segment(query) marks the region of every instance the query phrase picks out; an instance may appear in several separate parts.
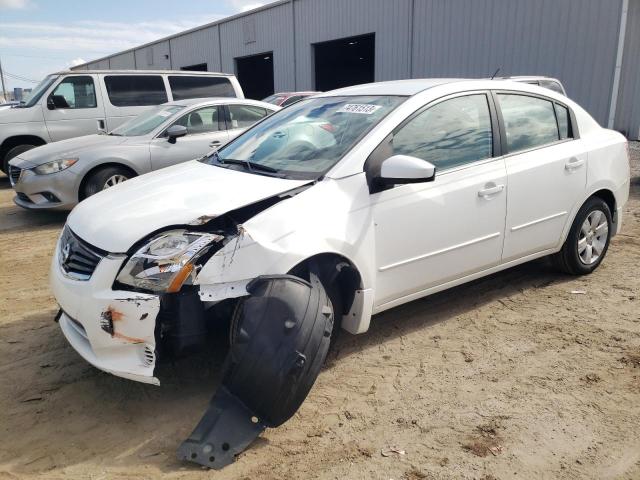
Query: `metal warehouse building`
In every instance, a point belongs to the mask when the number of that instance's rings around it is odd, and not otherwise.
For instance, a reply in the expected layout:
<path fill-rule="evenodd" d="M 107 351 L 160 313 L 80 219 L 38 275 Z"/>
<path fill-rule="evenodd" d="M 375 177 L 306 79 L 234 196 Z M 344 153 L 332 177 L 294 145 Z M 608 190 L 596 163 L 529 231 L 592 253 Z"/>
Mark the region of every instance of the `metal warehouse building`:
<path fill-rule="evenodd" d="M 263 7 L 78 66 L 73 69 L 175 69 L 235 72 L 248 97 L 261 98 L 278 91 L 326 90 L 352 84 L 396 79 L 428 77 L 489 77 L 500 67 L 500 75 L 544 75 L 560 78 L 570 96 L 586 108 L 600 123 L 624 132 L 632 139 L 640 139 L 640 0 L 282 0 Z"/>

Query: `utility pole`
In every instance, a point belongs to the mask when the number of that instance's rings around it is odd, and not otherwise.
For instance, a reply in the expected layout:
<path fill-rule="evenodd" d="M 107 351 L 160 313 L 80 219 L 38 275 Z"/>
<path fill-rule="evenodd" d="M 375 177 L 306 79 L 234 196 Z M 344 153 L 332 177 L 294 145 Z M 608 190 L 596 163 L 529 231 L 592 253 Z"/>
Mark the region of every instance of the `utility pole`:
<path fill-rule="evenodd" d="M 4 74 L 2 69 L 1 60 L 0 63 L 0 79 L 2 86 L 2 96 L 5 101 L 6 101 L 5 91 L 5 87 Z"/>

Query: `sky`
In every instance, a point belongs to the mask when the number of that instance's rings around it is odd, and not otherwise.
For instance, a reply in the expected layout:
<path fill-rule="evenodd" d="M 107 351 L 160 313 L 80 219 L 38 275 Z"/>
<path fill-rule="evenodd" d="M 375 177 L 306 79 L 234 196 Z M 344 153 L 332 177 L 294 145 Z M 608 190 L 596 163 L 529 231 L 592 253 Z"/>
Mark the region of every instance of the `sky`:
<path fill-rule="evenodd" d="M 91 0 L 0 0 L 0 61 L 5 74 L 5 84 L 7 91 L 16 87 L 31 88 L 49 73 L 60 70 L 142 44 L 178 32 L 214 21 L 268 3 L 273 0 L 111 0 L 103 1 Z"/>

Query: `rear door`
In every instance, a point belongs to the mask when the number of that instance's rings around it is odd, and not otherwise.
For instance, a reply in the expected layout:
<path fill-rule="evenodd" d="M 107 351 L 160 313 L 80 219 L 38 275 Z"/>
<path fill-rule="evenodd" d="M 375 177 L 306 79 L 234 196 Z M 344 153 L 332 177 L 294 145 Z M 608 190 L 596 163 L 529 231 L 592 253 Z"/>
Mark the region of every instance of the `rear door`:
<path fill-rule="evenodd" d="M 101 122 L 105 121 L 105 114 L 103 102 L 96 84 L 97 76 L 90 74 L 86 75 L 70 75 L 63 78 L 44 99 L 43 111 L 46 126 L 52 141 L 56 141 L 74 137 L 97 133 Z"/>
<path fill-rule="evenodd" d="M 150 148 L 151 165 L 154 170 L 201 157 L 210 151 L 223 145 L 228 141 L 229 137 L 224 119 L 224 109 L 222 105 L 211 105 L 195 109 L 185 114 L 172 124 L 185 126 L 188 132 L 186 136 L 177 138 L 175 143 L 169 143 L 165 131 L 151 141 Z"/>
<path fill-rule="evenodd" d="M 503 258 L 505 262 L 553 248 L 559 245 L 564 227 L 571 221 L 572 214 L 586 187 L 586 170 L 587 152 L 581 142 L 576 139 L 578 135 L 570 110 L 564 105 L 544 97 L 512 92 L 499 92 L 495 95 L 501 116 L 501 128 L 508 180 L 506 230 Z"/>

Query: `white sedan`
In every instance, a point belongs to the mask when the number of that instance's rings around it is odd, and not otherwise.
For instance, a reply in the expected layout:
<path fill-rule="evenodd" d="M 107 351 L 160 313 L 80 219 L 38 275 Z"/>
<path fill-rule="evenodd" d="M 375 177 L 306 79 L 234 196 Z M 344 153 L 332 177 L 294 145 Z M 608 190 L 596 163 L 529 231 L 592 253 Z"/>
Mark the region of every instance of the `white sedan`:
<path fill-rule="evenodd" d="M 58 321 L 67 340 L 89 362 L 102 370 L 138 381 L 158 384 L 156 361 L 205 348 L 211 324 L 230 324 L 230 351 L 223 382 L 200 424 L 179 449 L 179 457 L 216 468 L 226 465 L 266 427 L 278 426 L 296 412 L 317 377 L 334 332 L 340 327 L 356 335 L 367 331 L 373 314 L 536 258 L 551 255 L 561 270 L 571 274 L 590 274 L 604 259 L 611 237 L 620 231 L 629 189 L 628 143 L 621 134 L 600 127 L 586 111 L 565 96 L 540 87 L 507 81 L 432 79 L 377 83 L 341 89 L 303 100 L 272 115 L 208 157 L 139 177 L 89 198 L 72 210 L 51 264 L 51 286 L 61 308 Z"/>

